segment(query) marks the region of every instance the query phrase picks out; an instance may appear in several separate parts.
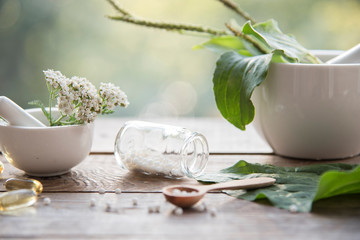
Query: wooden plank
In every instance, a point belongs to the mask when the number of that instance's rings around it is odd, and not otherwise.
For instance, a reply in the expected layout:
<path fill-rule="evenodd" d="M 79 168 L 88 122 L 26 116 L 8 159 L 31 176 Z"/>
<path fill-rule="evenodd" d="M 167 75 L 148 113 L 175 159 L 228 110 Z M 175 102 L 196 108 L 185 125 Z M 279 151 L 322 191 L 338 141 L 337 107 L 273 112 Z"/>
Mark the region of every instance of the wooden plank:
<path fill-rule="evenodd" d="M 187 238 L 226 239 L 241 239 L 245 238 L 264 239 L 331 239 L 358 239 L 360 219 L 360 203 L 357 195 L 340 197 L 323 200 L 316 203 L 312 213 L 301 213 L 295 214 L 262 204 L 239 200 L 220 193 L 213 193 L 207 194 L 204 200 L 209 208 L 215 207 L 217 211 L 216 217 L 212 217 L 209 212 L 201 212 L 195 209 L 188 210 L 181 216 L 172 215 L 173 206 L 164 202 L 164 198 L 159 192 L 161 188 L 170 184 L 187 183 L 195 184 L 194 180 L 185 179 L 181 180 L 173 180 L 161 178 L 153 178 L 142 175 L 127 173 L 118 166 L 112 154 L 96 154 L 91 156 L 69 173 L 58 177 L 38 178 L 44 185 L 44 192 L 36 205 L 16 212 L 8 212 L 0 216 L 0 239 L 14 238 L 21 239 L 113 239 L 121 238 L 134 239 L 144 238 L 149 239 L 183 239 Z M 241 159 L 251 162 L 268 163 L 283 166 L 299 166 L 320 163 L 316 161 L 286 159 L 275 155 L 211 155 L 206 172 L 213 172 L 231 165 Z M 22 172 L 12 167 L 1 155 L 0 159 L 5 165 L 5 170 L 2 175 L 2 183 L 7 177 L 24 176 Z M 148 206 L 161 205 L 161 214 L 148 214 Z M 124 192 L 119 195 L 112 193 L 100 194 L 96 192 L 101 188 L 113 192 L 117 188 L 121 188 Z M 360 156 L 340 161 L 346 163 L 360 163 Z M 52 200 L 50 207 L 44 204 L 44 197 L 48 197 Z M 132 201 L 135 197 L 139 202 L 137 207 L 132 207 Z M 91 208 L 89 204 L 91 199 L 95 199 L 96 207 Z M 111 204 L 111 211 L 106 211 L 106 203 Z"/>
<path fill-rule="evenodd" d="M 160 191 L 162 187 L 170 184 L 185 183 L 195 183 L 195 180 L 185 178 L 181 180 L 176 180 L 166 179 L 159 177 L 151 177 L 141 174 L 135 174 L 124 170 L 117 164 L 113 155 L 91 155 L 80 164 L 74 168 L 68 173 L 60 176 L 50 177 L 32 177 L 42 182 L 45 192 L 97 192 L 103 188 L 107 191 L 115 191 L 118 187 L 124 191 L 142 191 L 146 192 L 151 191 Z M 0 180 L 1 183 L 10 177 L 29 177 L 24 172 L 17 169 L 12 166 L 1 155 L 0 159 L 4 164 L 4 171 L 2 175 L 3 180 Z M 4 190 L 3 184 L 0 185 L 0 190 Z"/>
<path fill-rule="evenodd" d="M 215 153 L 272 153 L 272 150 L 266 142 L 262 140 L 251 125 L 247 129 L 246 131 L 242 131 L 236 128 L 222 118 L 168 118 L 150 119 L 128 118 L 99 118 L 95 123 L 95 136 L 92 149 L 92 152 L 105 153 L 113 152 L 116 135 L 125 122 L 131 120 L 140 120 L 179 126 L 188 128 L 188 129 L 202 133 L 207 139 L 209 144 L 210 152 Z"/>
<path fill-rule="evenodd" d="M 330 199 L 318 203 L 314 213 L 292 213 L 265 205 L 232 198 L 223 194 L 207 194 L 204 200 L 209 209 L 216 208 L 216 216 L 211 216 L 209 211 L 202 212 L 196 209 L 185 210 L 184 214 L 179 216 L 172 213 L 174 207 L 165 201 L 160 193 L 126 193 L 118 195 L 111 193 L 101 195 L 94 193 L 45 193 L 35 206 L 21 211 L 9 213 L 0 216 L 0 239 L 14 238 L 19 239 L 115 239 L 123 238 L 130 239 L 284 239 L 319 239 L 336 240 L 340 239 L 353 240 L 359 239 L 360 213 L 359 202 L 352 198 Z M 148 213 L 148 206 L 160 205 L 161 213 Z M 44 204 L 43 197 L 49 197 L 52 203 L 48 206 Z M 138 198 L 138 205 L 134 207 L 131 202 L 133 198 Z M 89 205 L 90 199 L 94 199 L 96 203 L 95 208 Z M 107 202 L 111 206 L 110 210 L 106 210 Z"/>
<path fill-rule="evenodd" d="M 195 184 L 197 181 L 188 178 L 178 179 L 168 179 L 160 177 L 151 177 L 144 175 L 131 173 L 124 170 L 117 164 L 112 154 L 91 155 L 79 165 L 66 174 L 54 177 L 34 177 L 43 183 L 45 192 L 96 192 L 103 188 L 107 191 L 114 192 L 117 187 L 124 191 L 131 192 L 159 192 L 164 187 L 173 184 Z M 301 166 L 310 164 L 336 162 L 360 164 L 360 156 L 337 161 L 316 161 L 288 159 L 274 155 L 211 155 L 205 172 L 215 172 L 230 166 L 240 160 L 245 160 L 253 163 L 272 164 L 280 166 Z M 8 177 L 21 177 L 26 176 L 23 172 L 13 167 L 5 160 L 3 156 L 0 156 L 0 160 L 4 163 L 5 169 L 2 175 L 2 179 L 0 183 L 4 182 Z M 3 184 L 1 184 L 0 191 L 4 190 Z"/>

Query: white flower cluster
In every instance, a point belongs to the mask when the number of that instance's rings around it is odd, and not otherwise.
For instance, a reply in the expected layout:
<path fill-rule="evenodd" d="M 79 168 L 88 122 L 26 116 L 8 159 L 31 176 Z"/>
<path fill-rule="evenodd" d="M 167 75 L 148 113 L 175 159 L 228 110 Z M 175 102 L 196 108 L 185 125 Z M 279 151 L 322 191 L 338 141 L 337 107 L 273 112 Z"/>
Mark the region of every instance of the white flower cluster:
<path fill-rule="evenodd" d="M 99 94 L 102 99 L 106 104 L 108 109 L 111 111 L 117 106 L 119 106 L 126 107 L 129 103 L 126 94 L 117 86 L 111 83 L 101 83 L 100 86 L 99 90 Z"/>
<path fill-rule="evenodd" d="M 89 123 L 94 121 L 98 114 L 113 112 L 115 106 L 127 107 L 129 103 L 126 94 L 117 87 L 111 83 L 102 83 L 98 92 L 94 85 L 85 78 L 75 76 L 69 79 L 58 71 L 50 70 L 51 69 L 44 71 L 46 81 L 52 90 L 48 89 L 56 95 L 57 99 L 57 106 L 62 115 L 73 116 L 79 123 L 87 122 Z"/>
<path fill-rule="evenodd" d="M 45 76 L 46 80 L 51 87 L 55 89 L 57 89 L 60 85 L 58 84 L 62 84 L 62 86 L 65 86 L 66 84 L 67 79 L 60 71 L 56 71 L 52 70 L 48 69 L 50 70 L 43 71 Z"/>

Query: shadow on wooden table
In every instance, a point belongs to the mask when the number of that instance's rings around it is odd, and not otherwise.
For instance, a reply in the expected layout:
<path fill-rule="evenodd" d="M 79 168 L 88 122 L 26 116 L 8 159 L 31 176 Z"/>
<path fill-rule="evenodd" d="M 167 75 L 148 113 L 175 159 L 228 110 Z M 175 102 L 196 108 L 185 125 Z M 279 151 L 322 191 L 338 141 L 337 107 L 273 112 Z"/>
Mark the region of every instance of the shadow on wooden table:
<path fill-rule="evenodd" d="M 312 209 L 310 213 L 326 217 L 336 216 L 338 217 L 342 215 L 345 216 L 355 216 L 360 217 L 360 194 L 350 194 L 344 195 L 319 200 L 313 203 Z M 255 201 L 258 204 L 266 206 L 273 206 L 267 199 L 260 199 Z M 288 211 L 283 209 L 284 212 Z"/>
<path fill-rule="evenodd" d="M 105 171 L 101 170 L 83 172 L 77 169 L 73 169 L 68 173 L 59 176 L 49 177 L 39 177 L 29 176 L 23 173 L 19 172 L 11 177 L 27 177 L 39 180 L 44 185 L 44 192 L 71 192 L 78 193 L 85 192 L 83 193 L 97 192 L 101 189 L 103 189 L 107 192 L 114 192 L 118 188 L 122 190 L 122 192 L 160 192 L 162 188 L 170 185 L 189 184 L 198 184 L 196 180 L 187 178 L 175 179 L 166 178 L 158 176 L 150 176 L 134 172 L 121 172 L 121 174 L 107 174 Z"/>
<path fill-rule="evenodd" d="M 313 204 L 312 213 L 325 216 L 355 216 L 360 217 L 360 194 L 349 194 L 347 195 L 337 196 L 317 201 Z"/>

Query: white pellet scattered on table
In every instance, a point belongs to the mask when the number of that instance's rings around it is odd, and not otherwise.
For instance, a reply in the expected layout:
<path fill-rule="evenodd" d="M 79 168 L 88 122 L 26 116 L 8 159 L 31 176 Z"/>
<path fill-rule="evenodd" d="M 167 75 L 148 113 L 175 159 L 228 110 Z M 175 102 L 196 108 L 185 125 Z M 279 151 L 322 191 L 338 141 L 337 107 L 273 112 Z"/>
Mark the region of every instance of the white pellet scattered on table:
<path fill-rule="evenodd" d="M 112 208 L 111 203 L 110 202 L 106 202 L 106 206 L 105 210 L 106 212 L 110 212 Z"/>
<path fill-rule="evenodd" d="M 96 201 L 93 197 L 91 200 L 90 198 L 90 204 L 89 202 L 90 206 L 91 207 L 95 207 L 96 205 Z"/>
<path fill-rule="evenodd" d="M 183 214 L 183 209 L 179 207 L 176 207 L 173 212 L 174 212 L 175 215 L 179 215 L 178 216 Z"/>
<path fill-rule="evenodd" d="M 207 208 L 205 203 L 203 202 L 199 204 L 196 206 L 196 207 L 198 211 L 202 212 L 206 211 Z"/>
<path fill-rule="evenodd" d="M 45 197 L 43 201 L 45 206 L 46 204 L 47 206 L 51 204 L 51 199 L 47 197 L 46 198 Z"/>
<path fill-rule="evenodd" d="M 98 192 L 100 193 L 98 194 L 105 194 L 106 190 L 104 188 L 100 188 Z"/>
<path fill-rule="evenodd" d="M 289 211 L 293 213 L 297 213 L 298 212 L 298 208 L 297 205 L 293 204 L 289 206 Z"/>
<path fill-rule="evenodd" d="M 209 211 L 209 212 L 212 217 L 216 217 L 217 213 L 217 209 L 215 208 L 211 208 Z"/>
<path fill-rule="evenodd" d="M 153 206 L 148 206 L 148 213 L 154 213 L 155 211 Z"/>
<path fill-rule="evenodd" d="M 156 213 L 160 213 L 160 205 L 156 205 L 155 207 L 154 205 L 154 212 Z"/>

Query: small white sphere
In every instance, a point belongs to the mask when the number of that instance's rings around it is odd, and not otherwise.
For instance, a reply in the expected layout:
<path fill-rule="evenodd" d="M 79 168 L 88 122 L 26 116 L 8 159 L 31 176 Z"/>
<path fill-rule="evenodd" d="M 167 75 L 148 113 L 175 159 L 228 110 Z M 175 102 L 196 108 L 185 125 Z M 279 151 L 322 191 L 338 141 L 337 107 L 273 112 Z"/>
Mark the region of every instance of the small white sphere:
<path fill-rule="evenodd" d="M 110 202 L 106 202 L 106 206 L 105 211 L 110 212 L 112 207 Z"/>
<path fill-rule="evenodd" d="M 148 206 L 148 213 L 152 213 L 155 212 L 155 211 L 153 206 Z"/>
<path fill-rule="evenodd" d="M 289 206 L 289 211 L 293 213 L 294 213 L 298 212 L 298 208 L 297 205 L 293 204 Z"/>
<path fill-rule="evenodd" d="M 96 205 L 96 201 L 93 197 L 91 200 L 90 198 L 90 205 L 91 207 L 95 207 Z"/>
<path fill-rule="evenodd" d="M 153 173 L 165 173 L 166 171 L 166 169 L 162 168 L 164 167 L 158 166 L 154 168 L 155 172 Z"/>
<path fill-rule="evenodd" d="M 174 189 L 172 192 L 173 195 L 181 195 L 181 191 L 178 189 Z"/>
<path fill-rule="evenodd" d="M 174 214 L 179 216 L 180 215 L 184 214 L 183 213 L 183 209 L 179 207 L 176 207 L 174 210 Z"/>
<path fill-rule="evenodd" d="M 115 189 L 115 191 L 116 194 L 121 194 L 122 192 L 123 191 L 119 188 Z"/>
<path fill-rule="evenodd" d="M 160 205 L 157 205 L 153 207 L 155 213 L 160 213 Z"/>
<path fill-rule="evenodd" d="M 105 194 L 106 190 L 104 188 L 100 188 L 98 192 L 100 193 L 98 194 Z"/>
<path fill-rule="evenodd" d="M 212 217 L 216 217 L 217 213 L 217 209 L 215 208 L 211 208 L 209 211 L 209 212 Z"/>
<path fill-rule="evenodd" d="M 198 205 L 197 208 L 198 211 L 204 212 L 207 208 L 205 203 L 202 203 Z"/>
<path fill-rule="evenodd" d="M 43 201 L 45 206 L 46 204 L 47 206 L 51 204 L 51 199 L 47 197 L 46 198 L 45 197 Z"/>

